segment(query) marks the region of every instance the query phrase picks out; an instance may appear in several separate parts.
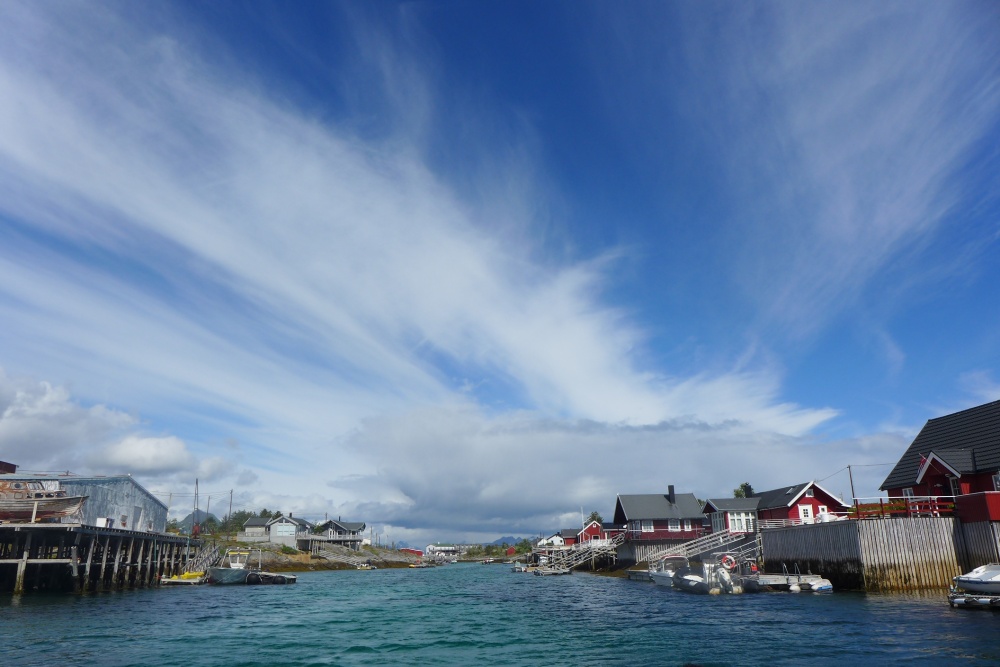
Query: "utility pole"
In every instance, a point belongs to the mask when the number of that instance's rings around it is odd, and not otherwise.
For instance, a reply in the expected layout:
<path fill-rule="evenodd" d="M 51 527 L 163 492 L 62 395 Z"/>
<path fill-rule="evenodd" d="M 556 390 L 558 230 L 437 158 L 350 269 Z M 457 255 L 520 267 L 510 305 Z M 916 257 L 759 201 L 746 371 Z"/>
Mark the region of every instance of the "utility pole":
<path fill-rule="evenodd" d="M 851 488 L 852 502 L 857 507 L 857 500 L 854 487 L 853 480 L 851 465 L 849 464 L 847 467 L 848 469 Z"/>

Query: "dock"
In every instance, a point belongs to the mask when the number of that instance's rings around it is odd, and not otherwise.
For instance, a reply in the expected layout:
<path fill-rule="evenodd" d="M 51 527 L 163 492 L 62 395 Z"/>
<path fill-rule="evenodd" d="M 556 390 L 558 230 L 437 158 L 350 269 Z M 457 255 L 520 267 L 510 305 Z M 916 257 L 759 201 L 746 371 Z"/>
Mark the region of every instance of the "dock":
<path fill-rule="evenodd" d="M 184 536 L 78 524 L 54 523 L 0 523 L 0 593 L 21 594 L 32 591 L 85 593 L 157 586 L 162 578 L 180 574 L 186 571 L 189 559 L 194 559 L 201 542 Z"/>

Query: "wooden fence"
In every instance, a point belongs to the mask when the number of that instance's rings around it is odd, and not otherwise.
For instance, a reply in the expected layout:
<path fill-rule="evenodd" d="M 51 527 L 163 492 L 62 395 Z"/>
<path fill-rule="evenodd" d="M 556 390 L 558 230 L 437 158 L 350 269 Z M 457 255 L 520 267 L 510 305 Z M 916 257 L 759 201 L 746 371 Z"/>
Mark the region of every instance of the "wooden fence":
<path fill-rule="evenodd" d="M 964 525 L 954 517 L 888 517 L 880 520 L 843 521 L 762 531 L 763 558 L 766 571 L 780 572 L 783 563 L 791 570 L 796 564 L 802 572 L 821 574 L 832 581 L 836 589 L 858 589 L 871 591 L 912 590 L 949 587 L 954 576 L 984 563 L 1000 561 L 1000 522 L 980 522 Z"/>

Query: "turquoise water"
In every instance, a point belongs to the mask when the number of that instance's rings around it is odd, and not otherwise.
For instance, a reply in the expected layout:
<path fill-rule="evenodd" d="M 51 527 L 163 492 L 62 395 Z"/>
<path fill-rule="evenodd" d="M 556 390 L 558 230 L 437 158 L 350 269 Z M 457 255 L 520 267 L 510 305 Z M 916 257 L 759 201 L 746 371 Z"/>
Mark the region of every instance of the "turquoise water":
<path fill-rule="evenodd" d="M 781 593 L 735 596 L 694 596 L 647 583 L 583 574 L 560 577 L 535 577 L 498 565 L 461 564 L 431 569 L 301 573 L 298 584 L 289 586 L 168 588 L 84 596 L 28 596 L 0 601 L 0 658 L 19 667 L 38 665 L 244 665 L 482 665 L 773 665 L 1000 664 L 1000 612 L 949 608 L 943 594 L 928 596 Z"/>

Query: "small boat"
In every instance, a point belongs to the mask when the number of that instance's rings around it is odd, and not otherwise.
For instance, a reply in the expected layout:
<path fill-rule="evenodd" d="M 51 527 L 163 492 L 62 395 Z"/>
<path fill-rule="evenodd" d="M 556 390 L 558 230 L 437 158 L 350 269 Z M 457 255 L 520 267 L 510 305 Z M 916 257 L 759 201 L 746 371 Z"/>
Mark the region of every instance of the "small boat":
<path fill-rule="evenodd" d="M 696 573 L 695 570 L 689 567 L 680 567 L 674 574 L 672 578 L 672 586 L 681 590 L 692 593 L 705 594 L 709 593 L 711 587 L 702 576 Z"/>
<path fill-rule="evenodd" d="M 68 496 L 66 492 L 58 488 L 52 489 L 52 485 L 58 486 L 58 482 L 45 482 L 20 479 L 8 480 L 0 480 L 0 521 L 15 522 L 28 522 L 72 516 L 80 511 L 88 496 Z"/>
<path fill-rule="evenodd" d="M 804 581 L 800 583 L 801 590 L 815 592 L 833 592 L 833 587 L 832 582 L 824 578 L 811 581 Z"/>
<path fill-rule="evenodd" d="M 533 574 L 536 576 L 546 576 L 567 575 L 571 574 L 571 570 L 567 568 L 545 567 L 541 567 L 534 570 Z"/>
<path fill-rule="evenodd" d="M 263 570 L 261 566 L 262 554 L 260 549 L 253 550 L 247 549 L 228 549 L 223 558 L 222 565 L 208 568 L 206 582 L 210 584 L 220 585 L 243 584 L 251 585 L 296 583 L 297 575 L 271 573 Z M 258 565 L 255 569 L 250 563 L 250 559 L 254 551 L 258 554 Z"/>
<path fill-rule="evenodd" d="M 679 568 L 688 566 L 688 559 L 682 556 L 667 556 L 654 562 L 649 564 L 649 575 L 653 582 L 659 585 L 670 586 L 672 585 L 673 576 Z"/>
<path fill-rule="evenodd" d="M 1000 563 L 990 563 L 974 569 L 968 573 L 953 578 L 954 585 L 963 590 L 994 595 L 1000 595 Z"/>
<path fill-rule="evenodd" d="M 528 565 L 521 563 L 517 563 L 511 568 L 513 572 L 528 572 Z"/>
<path fill-rule="evenodd" d="M 206 572 L 185 572 L 178 575 L 175 575 L 161 579 L 161 585 L 199 585 L 206 582 Z"/>

